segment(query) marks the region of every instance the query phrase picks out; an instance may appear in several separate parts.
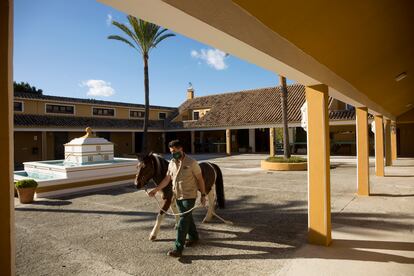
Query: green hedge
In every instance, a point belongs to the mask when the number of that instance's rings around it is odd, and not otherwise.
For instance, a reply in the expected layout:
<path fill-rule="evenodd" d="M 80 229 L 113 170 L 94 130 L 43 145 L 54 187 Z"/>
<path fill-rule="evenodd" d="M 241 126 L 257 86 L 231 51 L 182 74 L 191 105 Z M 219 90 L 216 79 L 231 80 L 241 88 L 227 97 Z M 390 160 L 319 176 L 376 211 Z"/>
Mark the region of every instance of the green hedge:
<path fill-rule="evenodd" d="M 18 181 L 17 181 L 15 185 L 17 189 L 18 188 L 35 188 L 39 185 L 38 184 L 35 180 L 31 179 L 26 179 Z"/>
<path fill-rule="evenodd" d="M 278 156 L 276 157 L 270 157 L 266 159 L 267 162 L 282 163 L 300 163 L 307 162 L 307 159 L 305 158 L 300 157 L 292 156 L 288 159 L 283 158 L 285 157 L 280 157 Z"/>

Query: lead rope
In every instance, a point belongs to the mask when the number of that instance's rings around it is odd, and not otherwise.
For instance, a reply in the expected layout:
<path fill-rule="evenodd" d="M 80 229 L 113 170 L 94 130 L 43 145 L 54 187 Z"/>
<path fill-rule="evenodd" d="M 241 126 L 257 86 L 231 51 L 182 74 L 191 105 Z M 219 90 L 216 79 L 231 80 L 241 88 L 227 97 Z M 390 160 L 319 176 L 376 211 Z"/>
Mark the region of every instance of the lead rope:
<path fill-rule="evenodd" d="M 170 212 L 163 210 L 159 201 L 157 197 L 155 195 L 154 198 L 156 200 L 158 207 L 160 211 L 167 215 L 176 216 L 181 216 L 191 212 L 196 209 L 200 207 L 202 207 L 201 203 L 200 203 L 192 208 L 184 212 L 180 213 L 176 213 Z M 147 195 L 149 194 L 146 188 L 144 188 Z"/>
<path fill-rule="evenodd" d="M 159 201 L 157 197 L 155 195 L 154 198 L 156 200 L 158 207 L 160 211 L 167 215 L 174 216 L 181 216 L 191 212 L 196 209 L 202 207 L 202 204 L 200 203 L 189 210 L 185 211 L 186 212 L 178 213 L 170 212 L 163 210 Z M 233 222 L 229 221 L 224 219 L 218 215 L 213 211 L 212 214 L 224 223 L 226 224 L 233 225 Z M 144 187 L 144 189 L 148 196 L 148 194 L 149 194 L 146 187 Z M 208 206 L 205 206 L 206 209 L 208 209 Z"/>

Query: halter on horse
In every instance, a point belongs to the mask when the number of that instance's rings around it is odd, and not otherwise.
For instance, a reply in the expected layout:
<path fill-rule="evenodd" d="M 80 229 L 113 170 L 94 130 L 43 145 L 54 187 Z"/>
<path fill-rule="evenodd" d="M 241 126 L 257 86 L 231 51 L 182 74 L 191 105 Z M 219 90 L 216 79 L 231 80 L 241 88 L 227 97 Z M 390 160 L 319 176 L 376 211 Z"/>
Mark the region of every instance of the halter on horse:
<path fill-rule="evenodd" d="M 222 173 L 218 166 L 209 162 L 202 162 L 199 164 L 202 171 L 202 175 L 205 183 L 205 189 L 208 196 L 209 206 L 206 216 L 202 222 L 209 222 L 215 214 L 215 206 L 214 202 L 216 202 L 219 208 L 224 208 L 225 204 L 224 191 Z M 151 179 L 158 185 L 164 178 L 167 172 L 169 162 L 157 155 L 150 153 L 150 154 L 138 156 L 137 172 L 135 182 L 137 189 L 143 188 Z M 160 228 L 161 223 L 170 206 L 174 213 L 178 213 L 172 189 L 172 181 L 162 190 L 162 198 L 164 201 L 163 205 L 158 213 L 156 223 L 150 235 L 150 240 L 155 240 Z M 215 191 L 216 197 L 214 197 L 214 192 L 212 189 L 215 184 Z M 178 222 L 178 216 L 176 216 L 176 222 Z"/>

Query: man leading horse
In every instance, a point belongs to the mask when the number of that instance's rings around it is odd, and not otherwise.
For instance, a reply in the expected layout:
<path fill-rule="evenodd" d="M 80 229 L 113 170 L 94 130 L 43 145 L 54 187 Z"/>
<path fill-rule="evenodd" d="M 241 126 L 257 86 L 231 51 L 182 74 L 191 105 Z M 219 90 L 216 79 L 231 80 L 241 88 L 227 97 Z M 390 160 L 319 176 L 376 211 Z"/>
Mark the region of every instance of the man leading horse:
<path fill-rule="evenodd" d="M 172 181 L 173 187 L 173 191 L 180 214 L 181 213 L 177 229 L 177 234 L 175 242 L 174 249 L 166 253 L 170 256 L 175 257 L 181 257 L 184 246 L 189 247 L 195 245 L 199 239 L 199 237 L 192 214 L 192 210 L 194 207 L 196 202 L 198 189 L 201 193 L 200 201 L 202 206 L 205 206 L 206 202 L 206 191 L 201 169 L 197 161 L 188 156 L 184 153 L 182 143 L 178 140 L 174 140 L 169 143 L 169 148 L 173 158 L 169 164 L 167 173 L 165 177 L 158 186 L 148 193 L 149 197 L 154 197 L 156 193 L 164 188 Z M 186 237 L 188 233 L 188 240 L 186 243 Z"/>

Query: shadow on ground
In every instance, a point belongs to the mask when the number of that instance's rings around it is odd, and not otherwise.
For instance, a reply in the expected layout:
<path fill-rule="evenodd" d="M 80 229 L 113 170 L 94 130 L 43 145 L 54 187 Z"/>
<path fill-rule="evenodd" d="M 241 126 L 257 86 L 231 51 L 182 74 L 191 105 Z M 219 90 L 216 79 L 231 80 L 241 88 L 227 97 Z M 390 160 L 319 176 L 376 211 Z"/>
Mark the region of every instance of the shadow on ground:
<path fill-rule="evenodd" d="M 229 226 L 217 221 L 199 226 L 200 233 L 203 238 L 199 246 L 209 248 L 215 252 L 224 250 L 239 251 L 231 254 L 210 254 L 208 249 L 205 254 L 201 251 L 180 258 L 180 262 L 188 264 L 198 260 L 216 261 L 221 260 L 262 259 L 290 258 L 295 251 L 306 244 L 307 230 L 307 201 L 290 201 L 280 204 L 258 203 L 255 196 L 245 195 L 235 200 L 228 200 L 226 209 L 217 211 L 219 215 L 233 222 L 234 226 Z M 413 263 L 414 259 L 388 253 L 360 250 L 360 248 L 388 250 L 414 250 L 414 243 L 354 240 L 334 240 L 330 247 L 313 246 L 316 253 L 299 255 L 299 257 L 306 258 L 340 259 L 382 262 Z M 410 228 L 410 223 L 404 223 L 405 219 L 413 219 L 414 216 L 401 214 L 338 212 L 332 212 L 332 222 L 336 225 L 362 227 L 366 230 L 383 230 L 396 231 Z M 194 215 L 196 221 L 200 222 L 205 215 L 205 211 L 197 211 Z M 173 243 L 173 239 L 160 239 L 155 242 Z M 151 231 L 151 226 L 137 226 L 143 231 Z M 137 223 L 138 219 L 126 219 L 125 223 Z M 171 225 L 163 225 L 162 232 L 171 229 Z M 241 231 L 237 229 L 251 229 L 247 231 Z"/>
<path fill-rule="evenodd" d="M 379 240 L 357 240 L 335 239 L 330 247 L 325 247 L 309 246 L 298 254 L 295 256 L 301 258 L 317 258 L 324 259 L 347 260 L 365 261 L 374 262 L 385 262 L 383 263 L 393 262 L 403 264 L 414 264 L 414 258 L 407 257 L 394 252 L 390 253 L 386 252 L 378 252 L 383 250 L 394 251 L 401 251 L 414 252 L 414 243 L 408 242 L 381 241 Z"/>
<path fill-rule="evenodd" d="M 242 195 L 235 199 L 227 201 L 227 208 L 217 211 L 219 215 L 228 220 L 233 221 L 234 227 L 216 221 L 198 226 L 203 239 L 200 243 L 200 248 L 204 247 L 209 249 L 203 254 L 203 250 L 181 257 L 180 262 L 189 264 L 197 260 L 229 260 L 252 259 L 276 259 L 289 258 L 301 247 L 306 244 L 307 228 L 307 201 L 293 200 L 280 203 L 273 203 L 259 202 L 259 197 L 252 195 Z M 413 263 L 414 259 L 389 253 L 369 251 L 364 249 L 373 249 L 407 251 L 414 251 L 414 243 L 380 241 L 348 240 L 334 240 L 331 247 L 310 247 L 318 250 L 305 251 L 298 256 L 302 258 L 339 259 L 384 262 Z M 39 212 L 89 214 L 109 215 L 122 217 L 119 223 L 129 224 L 139 231 L 151 231 L 152 225 L 139 225 L 139 222 L 155 220 L 157 209 L 152 212 L 134 211 L 74 209 L 71 199 L 79 198 L 79 196 L 72 196 L 57 200 L 40 200 L 35 202 L 33 206 L 27 205 L 15 207 L 17 212 Z M 413 226 L 403 221 L 414 218 L 412 215 L 392 213 L 373 213 L 338 212 L 332 214 L 332 222 L 339 225 L 362 227 L 366 229 L 379 229 L 393 231 L 401 229 L 407 229 Z M 136 192 L 133 185 L 125 187 L 91 193 L 80 196 L 103 195 L 116 196 Z M 197 210 L 194 215 L 197 222 L 201 221 L 205 214 L 205 210 Z M 388 196 L 392 197 L 413 196 L 412 194 L 404 195 L 373 194 L 373 196 Z M 162 231 L 171 231 L 171 225 L 164 225 Z M 172 243 L 172 239 L 160 239 L 159 243 L 165 242 Z M 212 252 L 226 252 L 223 254 L 213 254 Z M 70 205 L 71 208 L 64 208 Z"/>

